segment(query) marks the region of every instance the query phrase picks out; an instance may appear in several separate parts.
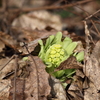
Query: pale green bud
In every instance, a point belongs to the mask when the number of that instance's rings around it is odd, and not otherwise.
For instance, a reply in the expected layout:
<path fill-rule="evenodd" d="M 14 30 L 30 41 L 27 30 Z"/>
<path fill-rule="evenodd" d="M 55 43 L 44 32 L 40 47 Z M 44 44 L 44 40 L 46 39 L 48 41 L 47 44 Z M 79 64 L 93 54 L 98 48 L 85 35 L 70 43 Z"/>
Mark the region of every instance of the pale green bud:
<path fill-rule="evenodd" d="M 60 52 L 62 50 L 60 49 L 56 49 L 57 52 Z"/>
<path fill-rule="evenodd" d="M 54 51 L 53 49 L 50 53 L 51 55 L 52 53 L 52 55 L 56 53 L 55 49 Z"/>
<path fill-rule="evenodd" d="M 56 53 L 55 56 L 56 57 L 60 57 L 60 53 Z"/>
<path fill-rule="evenodd" d="M 56 44 L 53 46 L 57 49 L 61 48 L 62 46 L 60 44 Z"/>
<path fill-rule="evenodd" d="M 63 59 L 65 55 L 66 54 L 64 48 L 63 50 L 62 45 L 58 44 L 55 44 L 51 46 L 48 51 L 49 51 L 48 59 L 48 63 L 49 62 L 55 65 L 56 66 L 58 66 L 61 62 Z"/>
<path fill-rule="evenodd" d="M 64 55 L 64 50 L 62 49 L 59 53 L 62 55 Z"/>
<path fill-rule="evenodd" d="M 55 55 L 50 55 L 51 58 L 55 58 Z"/>
<path fill-rule="evenodd" d="M 60 60 L 62 60 L 64 57 L 65 56 L 60 56 Z"/>
<path fill-rule="evenodd" d="M 50 63 L 52 59 L 50 58 L 48 60 Z"/>

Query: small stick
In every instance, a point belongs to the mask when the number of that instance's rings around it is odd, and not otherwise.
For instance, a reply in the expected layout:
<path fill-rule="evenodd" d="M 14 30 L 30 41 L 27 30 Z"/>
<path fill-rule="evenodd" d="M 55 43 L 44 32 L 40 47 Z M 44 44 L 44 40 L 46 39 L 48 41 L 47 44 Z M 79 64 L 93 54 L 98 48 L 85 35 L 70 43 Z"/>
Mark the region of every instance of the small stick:
<path fill-rule="evenodd" d="M 15 55 L 14 55 L 6 62 L 8 63 L 5 63 L 1 69 L 0 70 L 0 71 L 3 70 L 10 61 L 15 58 Z"/>
<path fill-rule="evenodd" d="M 91 15 L 90 15 L 84 19 L 86 20 L 92 17 L 96 14 L 100 12 L 100 9 L 98 10 Z"/>
<path fill-rule="evenodd" d="M 15 55 L 16 59 L 15 60 L 15 68 L 14 81 L 14 89 L 13 100 L 16 100 L 16 79 L 18 66 L 18 60 L 17 55 Z"/>
<path fill-rule="evenodd" d="M 39 79 L 38 72 L 37 65 L 33 57 L 29 51 L 28 48 L 24 42 L 23 43 L 24 45 L 31 58 L 34 63 L 36 71 L 37 79 L 37 91 L 38 95 L 37 100 L 39 100 Z"/>
<path fill-rule="evenodd" d="M 100 33 L 95 25 L 94 21 L 92 19 L 91 21 L 95 29 L 98 34 L 99 36 L 100 34 Z"/>

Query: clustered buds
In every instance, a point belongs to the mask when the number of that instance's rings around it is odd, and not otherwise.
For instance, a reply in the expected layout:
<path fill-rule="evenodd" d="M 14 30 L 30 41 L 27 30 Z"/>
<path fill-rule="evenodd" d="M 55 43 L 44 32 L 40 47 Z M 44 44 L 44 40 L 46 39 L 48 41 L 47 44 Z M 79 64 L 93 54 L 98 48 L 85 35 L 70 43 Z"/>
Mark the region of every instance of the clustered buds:
<path fill-rule="evenodd" d="M 63 59 L 66 54 L 65 50 L 64 50 L 60 44 L 56 44 L 52 45 L 49 49 L 48 62 L 52 63 L 53 65 L 57 66 L 61 63 Z"/>

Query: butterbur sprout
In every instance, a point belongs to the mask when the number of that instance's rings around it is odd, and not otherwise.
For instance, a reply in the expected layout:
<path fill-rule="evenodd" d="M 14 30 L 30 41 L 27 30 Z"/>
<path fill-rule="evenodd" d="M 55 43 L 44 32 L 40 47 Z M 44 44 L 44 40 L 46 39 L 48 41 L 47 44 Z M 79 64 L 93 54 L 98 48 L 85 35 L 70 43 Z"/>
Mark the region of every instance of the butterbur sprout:
<path fill-rule="evenodd" d="M 66 60 L 72 55 L 74 54 L 74 51 L 78 44 L 78 42 L 74 42 L 68 37 L 64 37 L 66 38 L 62 41 L 61 42 L 62 38 L 62 34 L 63 33 L 59 32 L 54 36 L 54 35 L 49 36 L 46 41 L 45 45 L 44 45 L 42 40 L 39 40 L 39 43 L 41 47 L 40 51 L 38 56 L 41 58 L 46 65 L 47 67 L 46 69 L 50 70 L 46 72 L 53 73 L 54 69 L 58 67 L 60 64 L 62 62 Z M 77 61 L 81 61 L 80 62 L 84 59 L 84 53 L 82 50 L 82 52 L 77 54 L 76 57 Z M 57 78 L 58 76 L 61 77 L 60 75 L 62 75 L 61 73 L 65 74 L 63 73 L 67 71 L 62 70 L 62 71 L 59 72 L 58 70 Z M 56 75 L 55 76 L 56 78 Z"/>

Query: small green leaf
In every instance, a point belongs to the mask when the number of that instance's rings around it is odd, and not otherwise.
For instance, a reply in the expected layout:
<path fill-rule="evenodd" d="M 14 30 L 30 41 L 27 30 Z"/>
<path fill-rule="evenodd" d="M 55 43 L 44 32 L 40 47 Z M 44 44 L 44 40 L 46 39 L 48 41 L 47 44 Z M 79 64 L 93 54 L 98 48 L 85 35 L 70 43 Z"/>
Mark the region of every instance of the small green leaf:
<path fill-rule="evenodd" d="M 48 68 L 52 67 L 52 63 L 48 62 L 45 62 L 45 64 L 46 64 Z"/>
<path fill-rule="evenodd" d="M 75 69 L 66 69 L 65 72 L 66 76 L 67 75 L 75 71 Z"/>
<path fill-rule="evenodd" d="M 64 86 L 62 87 L 66 88 L 68 84 L 65 82 L 61 84 Z"/>
<path fill-rule="evenodd" d="M 45 47 L 45 51 L 47 51 L 47 50 L 51 45 L 51 44 L 54 39 L 54 35 L 51 35 L 46 41 Z"/>
<path fill-rule="evenodd" d="M 50 47 L 45 54 L 44 61 L 47 62 L 48 62 L 48 57 L 50 53 Z"/>
<path fill-rule="evenodd" d="M 40 44 L 41 48 L 38 56 L 43 60 L 44 58 L 44 47 L 43 42 L 44 41 L 40 40 L 37 42 Z"/>
<path fill-rule="evenodd" d="M 62 37 L 62 33 L 60 32 L 58 32 L 55 37 L 53 42 L 51 43 L 54 44 L 60 44 L 61 42 Z"/>
<path fill-rule="evenodd" d="M 77 42 L 73 42 L 69 44 L 66 49 L 67 54 L 70 55 L 72 54 L 77 45 Z"/>
<path fill-rule="evenodd" d="M 46 70 L 46 72 L 50 74 L 52 74 L 53 71 L 54 73 L 54 67 L 48 67 L 47 65 Z"/>
<path fill-rule="evenodd" d="M 66 77 L 71 78 L 69 77 L 73 77 L 71 76 L 76 72 L 75 69 L 66 69 L 65 71 Z"/>
<path fill-rule="evenodd" d="M 58 79 L 62 82 L 64 82 L 66 80 L 66 76 L 63 75 L 61 78 Z"/>
<path fill-rule="evenodd" d="M 62 62 L 66 60 L 71 56 L 67 55 L 62 59 L 61 63 Z"/>
<path fill-rule="evenodd" d="M 63 76 L 65 72 L 64 70 L 59 70 L 61 71 L 57 71 L 52 74 L 57 78 L 59 78 Z"/>
<path fill-rule="evenodd" d="M 27 61 L 28 59 L 28 57 L 23 57 L 22 60 Z"/>
<path fill-rule="evenodd" d="M 84 60 L 84 51 L 80 52 L 76 55 L 77 62 L 78 61 L 80 62 Z"/>
<path fill-rule="evenodd" d="M 73 42 L 72 41 L 69 37 L 67 37 L 63 40 L 62 45 L 62 46 L 65 50 L 69 44 Z"/>

